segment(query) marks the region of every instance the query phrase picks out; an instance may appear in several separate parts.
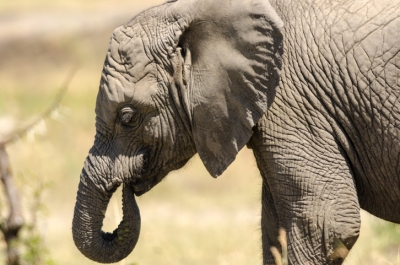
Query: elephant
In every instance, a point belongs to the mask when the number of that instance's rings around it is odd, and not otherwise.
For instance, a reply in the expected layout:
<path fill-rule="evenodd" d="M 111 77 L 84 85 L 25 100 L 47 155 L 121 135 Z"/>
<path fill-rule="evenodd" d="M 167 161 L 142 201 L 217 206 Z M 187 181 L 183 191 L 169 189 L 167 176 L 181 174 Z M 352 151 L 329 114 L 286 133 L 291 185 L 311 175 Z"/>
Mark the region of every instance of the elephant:
<path fill-rule="evenodd" d="M 102 72 L 95 110 L 96 116 L 94 143 L 86 159 L 81 173 L 72 226 L 73 239 L 78 249 L 88 258 L 101 263 L 112 263 L 124 259 L 135 247 L 140 231 L 140 212 L 134 197 L 145 193 L 162 180 L 170 171 L 179 169 L 192 157 L 198 153 L 209 173 L 214 177 L 221 175 L 234 159 L 239 150 L 247 144 L 253 134 L 252 129 L 265 112 L 272 104 L 279 81 L 283 49 L 282 21 L 268 1 L 262 0 L 179 0 L 170 1 L 142 12 L 113 32 Z M 123 218 L 117 229 L 110 234 L 101 230 L 107 206 L 112 195 L 122 183 L 123 189 Z"/>
<path fill-rule="evenodd" d="M 360 208 L 380 218 L 396 223 L 400 222 L 400 1 L 318 0 L 312 1 L 270 0 L 271 4 L 284 22 L 284 52 L 279 89 L 271 107 L 258 122 L 248 146 L 252 147 L 263 179 L 262 190 L 262 235 L 264 264 L 275 264 L 268 247 L 273 246 L 279 247 L 277 240 L 278 230 L 281 226 L 287 231 L 289 264 L 341 264 L 358 238 L 360 230 Z"/>
<path fill-rule="evenodd" d="M 363 0 L 300 0 L 175 0 L 144 11 L 113 32 L 103 69 L 96 104 L 96 137 L 81 173 L 72 226 L 74 243 L 87 258 L 104 263 L 116 262 L 127 256 L 137 244 L 140 228 L 140 213 L 134 198 L 150 190 L 171 171 L 181 168 L 197 152 L 211 176 L 218 177 L 233 162 L 237 153 L 246 145 L 253 150 L 262 179 L 261 235 L 264 265 L 275 264 L 270 247 L 281 247 L 277 239 L 280 227 L 288 232 L 288 264 L 342 264 L 359 235 L 361 208 L 378 217 L 400 224 L 400 14 L 400 0 L 367 1 Z M 101 229 L 107 205 L 112 195 L 122 183 L 123 187 L 123 219 L 114 233 L 105 233 Z"/>

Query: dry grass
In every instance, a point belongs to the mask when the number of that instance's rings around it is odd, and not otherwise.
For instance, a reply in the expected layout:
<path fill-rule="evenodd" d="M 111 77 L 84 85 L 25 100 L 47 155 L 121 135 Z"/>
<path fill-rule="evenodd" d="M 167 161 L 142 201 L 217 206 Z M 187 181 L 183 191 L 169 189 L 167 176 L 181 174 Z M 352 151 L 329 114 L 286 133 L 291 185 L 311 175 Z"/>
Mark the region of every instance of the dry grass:
<path fill-rule="evenodd" d="M 46 121 L 46 128 L 31 141 L 24 139 L 8 148 L 15 174 L 20 178 L 19 186 L 26 195 L 39 183 L 36 177 L 44 183 L 52 183 L 44 195 L 49 215 L 42 215 L 39 222 L 52 256 L 57 264 L 96 264 L 81 255 L 72 243 L 71 224 L 80 169 L 94 138 L 94 104 L 103 61 L 112 29 L 129 18 L 120 17 L 107 20 L 97 29 L 70 31 L 65 34 L 47 34 L 36 39 L 31 37 L 6 45 L 0 44 L 0 116 L 16 121 L 15 126 L 22 123 L 44 109 L 54 96 L 70 68 L 79 63 L 80 69 L 74 79 L 66 96 L 58 119 Z M 262 263 L 259 221 L 261 180 L 250 150 L 243 150 L 233 165 L 217 180 L 210 178 L 197 156 L 184 169 L 173 173 L 164 181 L 147 194 L 137 200 L 142 213 L 142 231 L 137 247 L 127 259 L 117 264 L 177 264 L 198 264 L 237 265 Z M 398 253 L 400 230 L 363 214 L 362 235 L 346 264 L 400 264 Z M 89 15 L 113 10 L 113 12 L 132 10 L 132 15 L 152 2 L 102 0 L 98 1 L 20 0 L 16 1 L 1 1 L 0 6 L 0 15 L 11 19 L 34 12 L 85 12 Z M 105 221 L 105 230 L 113 230 L 120 219 L 120 194 L 112 198 Z M 12 122 L 0 123 L 12 126 Z M 0 253 L 0 265 L 3 260 Z"/>
<path fill-rule="evenodd" d="M 276 265 L 288 265 L 288 244 L 287 239 L 286 232 L 284 229 L 280 229 L 279 232 L 278 241 L 280 244 L 282 249 L 281 253 L 276 247 L 271 247 L 271 252 L 274 258 Z"/>

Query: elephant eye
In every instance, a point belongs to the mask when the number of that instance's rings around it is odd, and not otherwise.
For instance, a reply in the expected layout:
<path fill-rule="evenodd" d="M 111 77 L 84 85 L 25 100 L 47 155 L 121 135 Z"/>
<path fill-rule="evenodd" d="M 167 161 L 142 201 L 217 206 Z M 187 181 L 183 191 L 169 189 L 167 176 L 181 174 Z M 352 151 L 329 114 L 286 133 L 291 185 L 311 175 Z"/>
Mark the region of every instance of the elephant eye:
<path fill-rule="evenodd" d="M 134 109 L 129 108 L 125 108 L 121 110 L 121 121 L 123 125 L 132 127 L 136 125 L 137 119 L 137 118 L 133 110 Z"/>
<path fill-rule="evenodd" d="M 133 114 L 131 113 L 126 113 L 124 114 L 123 114 L 121 119 L 123 124 L 127 125 L 129 124 L 133 116 Z"/>

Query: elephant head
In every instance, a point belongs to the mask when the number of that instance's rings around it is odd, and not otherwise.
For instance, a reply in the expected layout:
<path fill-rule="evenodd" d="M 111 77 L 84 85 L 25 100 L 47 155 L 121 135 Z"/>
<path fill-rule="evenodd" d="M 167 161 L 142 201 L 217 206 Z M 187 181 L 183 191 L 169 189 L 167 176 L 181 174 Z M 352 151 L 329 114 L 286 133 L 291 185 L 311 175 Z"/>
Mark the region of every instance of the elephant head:
<path fill-rule="evenodd" d="M 116 262 L 126 257 L 135 246 L 140 230 L 140 215 L 134 196 L 143 194 L 159 182 L 171 171 L 180 168 L 197 152 L 210 174 L 215 177 L 221 174 L 234 159 L 237 153 L 250 139 L 253 127 L 272 103 L 279 80 L 283 47 L 281 30 L 283 23 L 266 0 L 181 0 L 171 1 L 143 12 L 113 32 L 102 73 L 96 105 L 96 134 L 94 143 L 86 160 L 81 174 L 73 221 L 73 238 L 78 249 L 90 259 L 105 263 Z M 107 205 L 113 193 L 123 183 L 123 221 L 113 233 L 105 233 L 101 229 Z"/>

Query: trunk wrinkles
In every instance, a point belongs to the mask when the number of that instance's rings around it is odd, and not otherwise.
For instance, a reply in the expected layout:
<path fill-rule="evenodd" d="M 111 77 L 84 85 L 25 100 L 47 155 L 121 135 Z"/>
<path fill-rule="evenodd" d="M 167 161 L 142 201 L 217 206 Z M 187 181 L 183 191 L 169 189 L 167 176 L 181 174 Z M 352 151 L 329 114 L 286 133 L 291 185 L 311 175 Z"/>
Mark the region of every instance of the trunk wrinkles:
<path fill-rule="evenodd" d="M 77 200 L 75 208 L 72 228 L 74 241 L 77 247 L 86 257 L 97 262 L 106 263 L 112 263 L 120 261 L 130 254 L 135 246 L 139 236 L 141 223 L 139 210 L 135 200 L 133 189 L 129 184 L 124 184 L 123 189 L 123 219 L 117 228 L 112 233 L 104 232 L 102 230 L 103 221 L 107 207 L 112 194 L 108 194 L 98 190 L 85 169 L 82 172 L 77 196 Z"/>

